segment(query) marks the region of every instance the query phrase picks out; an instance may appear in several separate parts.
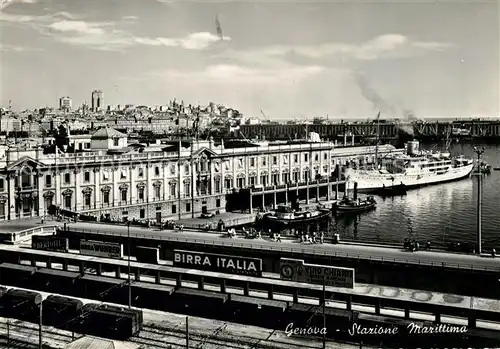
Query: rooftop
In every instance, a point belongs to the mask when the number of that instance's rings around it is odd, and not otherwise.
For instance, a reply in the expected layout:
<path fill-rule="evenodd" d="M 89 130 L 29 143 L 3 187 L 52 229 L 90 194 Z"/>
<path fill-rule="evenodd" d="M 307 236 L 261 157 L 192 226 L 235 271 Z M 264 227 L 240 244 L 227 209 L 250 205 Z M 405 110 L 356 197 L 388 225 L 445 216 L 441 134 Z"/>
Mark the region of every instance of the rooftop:
<path fill-rule="evenodd" d="M 129 342 L 123 342 L 104 339 L 88 336 L 84 336 L 72 342 L 65 346 L 65 349 L 135 349 L 139 348 L 139 346 Z"/>
<path fill-rule="evenodd" d="M 125 138 L 128 136 L 112 128 L 108 127 L 104 127 L 95 132 L 91 137 L 91 139 L 102 139 L 121 138 Z"/>

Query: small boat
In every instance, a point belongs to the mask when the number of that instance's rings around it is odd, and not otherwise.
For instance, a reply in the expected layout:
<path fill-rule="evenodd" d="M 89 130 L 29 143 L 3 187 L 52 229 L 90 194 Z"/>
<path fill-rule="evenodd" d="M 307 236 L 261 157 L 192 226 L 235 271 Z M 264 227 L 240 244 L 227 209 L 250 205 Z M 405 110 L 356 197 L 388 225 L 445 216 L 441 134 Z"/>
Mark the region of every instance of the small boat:
<path fill-rule="evenodd" d="M 474 170 L 473 174 L 479 174 L 479 173 L 483 174 L 487 174 L 491 173 L 492 167 L 492 166 L 485 162 L 481 162 Z"/>
<path fill-rule="evenodd" d="M 373 196 L 369 196 L 365 199 L 360 199 L 354 200 L 346 196 L 336 205 L 335 209 L 337 213 L 360 213 L 368 211 L 375 209 L 377 204 Z"/>
<path fill-rule="evenodd" d="M 493 170 L 496 171 L 500 171 L 500 167 L 494 167 Z"/>
<path fill-rule="evenodd" d="M 382 197 L 395 196 L 399 196 L 406 195 L 407 193 L 407 186 L 403 184 L 398 184 L 400 185 L 391 185 L 393 186 L 379 188 L 376 192 L 376 194 L 382 196 Z"/>
<path fill-rule="evenodd" d="M 327 218 L 330 214 L 330 210 L 321 208 L 313 210 L 305 210 L 303 211 L 299 209 L 295 210 L 289 206 L 285 205 L 279 205 L 275 211 L 265 214 L 262 218 L 263 222 L 273 223 L 277 223 L 285 225 L 304 223 L 312 222 L 320 220 Z"/>

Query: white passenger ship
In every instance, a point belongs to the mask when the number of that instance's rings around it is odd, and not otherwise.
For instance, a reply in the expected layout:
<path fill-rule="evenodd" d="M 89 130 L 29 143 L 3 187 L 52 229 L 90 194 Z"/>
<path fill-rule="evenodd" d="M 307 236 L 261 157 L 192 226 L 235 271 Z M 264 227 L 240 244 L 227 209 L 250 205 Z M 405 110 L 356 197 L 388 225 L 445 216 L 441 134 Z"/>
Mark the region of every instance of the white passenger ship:
<path fill-rule="evenodd" d="M 348 168 L 344 173 L 350 184 L 351 183 L 357 182 L 359 191 L 367 192 L 376 191 L 382 188 L 388 188 L 394 186 L 403 185 L 407 188 L 412 188 L 452 181 L 459 180 L 470 176 L 474 166 L 473 160 L 462 156 L 456 157 L 451 157 L 450 153 L 419 151 L 419 141 L 412 141 L 406 144 L 406 149 L 405 154 L 385 158 L 380 165 L 376 165 L 376 169 L 368 170 Z"/>

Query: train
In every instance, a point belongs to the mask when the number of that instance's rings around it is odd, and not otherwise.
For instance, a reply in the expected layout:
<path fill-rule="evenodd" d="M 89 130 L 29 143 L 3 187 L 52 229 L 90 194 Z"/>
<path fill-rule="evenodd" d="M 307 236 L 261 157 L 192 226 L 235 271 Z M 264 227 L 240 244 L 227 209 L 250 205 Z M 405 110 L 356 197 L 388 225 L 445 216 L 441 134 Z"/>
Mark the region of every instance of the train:
<path fill-rule="evenodd" d="M 0 300 L 0 316 L 40 324 L 40 320 L 44 325 L 83 334 L 118 340 L 125 340 L 139 333 L 142 328 L 143 320 L 142 310 L 94 303 L 83 304 L 82 300 L 56 295 L 50 295 L 42 301 L 42 294 L 33 291 L 13 288 L 8 289 L 4 288 Z"/>
<path fill-rule="evenodd" d="M 181 287 L 138 281 L 134 281 L 129 288 L 126 281 L 109 277 L 54 270 L 48 273 L 46 268 L 4 263 L 0 265 L 0 284 L 28 288 L 36 291 L 0 288 L 0 316 L 17 318 L 38 323 L 41 303 L 43 322 L 48 325 L 82 334 L 89 334 L 105 338 L 125 340 L 140 333 L 144 323 L 142 309 L 163 311 L 247 325 L 253 325 L 285 332 L 289 335 L 311 336 L 316 337 L 324 335 L 326 339 L 384 347 L 434 347 L 442 345 L 455 346 L 465 343 L 470 347 L 487 347 L 500 343 L 500 332 L 480 329 L 469 329 L 464 333 L 411 333 L 410 327 L 431 328 L 437 324 L 386 315 L 365 313 L 350 309 L 342 309 L 243 295 L 231 294 L 188 287 Z M 50 295 L 44 301 L 38 292 L 54 292 L 58 283 L 65 285 L 57 291 L 65 295 Z M 73 296 L 102 302 L 84 304 Z M 127 308 L 130 295 L 132 309 Z M 371 334 L 365 329 L 374 329 Z M 16 271 L 22 271 L 15 277 Z M 118 304 L 108 305 L 103 302 Z"/>

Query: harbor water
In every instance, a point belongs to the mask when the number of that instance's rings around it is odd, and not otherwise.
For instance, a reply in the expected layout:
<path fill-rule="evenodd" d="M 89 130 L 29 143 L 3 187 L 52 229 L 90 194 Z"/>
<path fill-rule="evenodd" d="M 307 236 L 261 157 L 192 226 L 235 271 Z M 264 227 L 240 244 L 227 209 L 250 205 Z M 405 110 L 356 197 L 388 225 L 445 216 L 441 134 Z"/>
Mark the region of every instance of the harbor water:
<path fill-rule="evenodd" d="M 388 198 L 375 197 L 378 203 L 376 210 L 362 214 L 356 217 L 332 218 L 329 225 L 329 234 L 338 233 L 342 239 L 363 242 L 401 244 L 403 240 L 411 235 L 419 241 L 430 241 L 435 246 L 442 246 L 452 242 L 475 243 L 477 235 L 477 215 L 478 179 L 475 174 L 471 177 L 457 182 L 445 183 L 408 191 L 407 196 Z M 482 231 L 483 251 L 489 251 L 493 248 L 500 252 L 500 171 L 492 171 L 490 175 L 482 175 Z M 500 167 L 500 145 L 484 145 L 485 151 L 481 158 L 494 167 Z M 471 144 L 454 144 L 451 149 L 451 155 L 463 154 L 468 157 L 477 157 Z M 423 148 L 432 149 L 434 145 L 423 145 Z"/>

